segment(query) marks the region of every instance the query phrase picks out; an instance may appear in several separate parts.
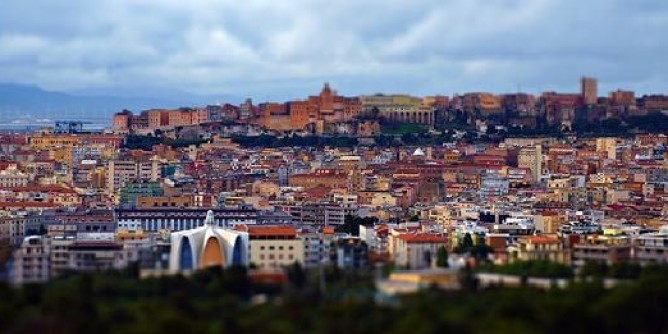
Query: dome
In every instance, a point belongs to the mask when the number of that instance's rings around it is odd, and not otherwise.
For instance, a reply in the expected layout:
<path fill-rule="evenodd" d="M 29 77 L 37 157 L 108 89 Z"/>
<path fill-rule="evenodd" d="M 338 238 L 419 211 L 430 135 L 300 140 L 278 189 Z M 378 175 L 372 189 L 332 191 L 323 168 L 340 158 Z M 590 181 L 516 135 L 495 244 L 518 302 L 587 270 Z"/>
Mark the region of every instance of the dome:
<path fill-rule="evenodd" d="M 413 156 L 425 156 L 425 155 L 424 151 L 420 148 L 418 148 L 414 151 Z"/>

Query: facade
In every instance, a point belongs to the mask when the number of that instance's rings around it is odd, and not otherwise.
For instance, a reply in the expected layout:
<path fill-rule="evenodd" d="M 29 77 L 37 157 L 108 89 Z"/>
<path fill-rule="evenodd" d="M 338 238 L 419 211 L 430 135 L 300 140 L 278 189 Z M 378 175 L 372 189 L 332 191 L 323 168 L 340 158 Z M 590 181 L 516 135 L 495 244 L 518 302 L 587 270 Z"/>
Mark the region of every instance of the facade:
<path fill-rule="evenodd" d="M 186 208 L 195 206 L 194 200 L 194 196 L 186 195 L 180 196 L 138 196 L 136 203 L 137 207 L 142 208 L 172 207 L 181 208 Z"/>
<path fill-rule="evenodd" d="M 441 234 L 431 233 L 407 233 L 392 236 L 390 254 L 396 265 L 402 268 L 421 269 L 432 267 L 436 260 L 436 256 L 439 248 L 444 247 L 447 249 L 449 244 L 447 236 Z"/>
<path fill-rule="evenodd" d="M 0 170 L 0 189 L 4 188 L 15 187 L 24 187 L 28 186 L 30 179 L 29 175 L 19 170 L 15 164 L 14 164 L 3 170 Z"/>
<path fill-rule="evenodd" d="M 586 105 L 593 105 L 597 103 L 598 96 L 597 93 L 597 81 L 595 78 L 585 77 L 581 77 L 581 94 Z"/>
<path fill-rule="evenodd" d="M 333 233 L 333 229 L 329 228 L 324 228 L 319 233 L 315 232 L 302 230 L 298 235 L 304 246 L 304 267 L 315 267 L 330 259 L 331 254 L 330 250 L 332 245 L 332 241 L 336 238 Z"/>
<path fill-rule="evenodd" d="M 389 121 L 398 122 L 416 123 L 432 126 L 435 122 L 435 112 L 433 107 L 423 104 L 420 98 L 407 95 L 373 95 L 360 97 L 362 112 L 367 115 L 373 115 L 376 111 L 379 116 L 383 117 Z"/>
<path fill-rule="evenodd" d="M 297 187 L 303 187 L 307 189 L 313 188 L 319 186 L 323 186 L 333 188 L 346 188 L 348 184 L 348 174 L 344 170 L 332 169 L 320 169 L 312 173 L 291 175 L 288 181 L 290 186 Z"/>
<path fill-rule="evenodd" d="M 282 206 L 276 206 L 281 210 L 291 215 L 294 223 L 321 226 L 334 226 L 343 225 L 345 220 L 346 210 L 344 206 L 338 204 L 326 202 L 321 202 L 313 203 L 312 202 L 299 204 Z"/>
<path fill-rule="evenodd" d="M 250 263 L 261 269 L 279 269 L 282 267 L 297 263 L 303 266 L 305 253 L 303 240 L 298 238 L 296 229 L 291 226 L 247 226 L 245 229 L 249 234 L 250 254 Z M 244 230 L 243 227 L 238 230 Z"/>
<path fill-rule="evenodd" d="M 364 241 L 357 237 L 341 237 L 331 241 L 330 252 L 330 261 L 339 268 L 346 269 L 361 269 L 368 266 L 368 245 Z"/>
<path fill-rule="evenodd" d="M 636 102 L 635 93 L 632 91 L 617 90 L 610 93 L 609 97 L 612 105 L 617 106 L 629 108 L 635 106 Z"/>
<path fill-rule="evenodd" d="M 659 232 L 641 234 L 634 239 L 634 246 L 633 255 L 635 260 L 641 263 L 649 263 L 654 262 L 663 263 L 668 262 L 668 227 L 663 226 Z"/>
<path fill-rule="evenodd" d="M 35 234 L 41 232 L 37 230 L 37 224 L 35 224 L 38 219 L 38 216 L 30 215 L 19 215 L 21 216 L 7 217 L 0 217 L 0 246 L 6 246 L 17 247 L 21 246 L 26 235 Z"/>
<path fill-rule="evenodd" d="M 139 261 L 139 253 L 137 249 L 124 249 L 123 246 L 112 239 L 108 240 L 76 240 L 67 248 L 69 257 L 68 269 L 79 272 L 90 272 L 126 268 L 130 263 Z"/>
<path fill-rule="evenodd" d="M 126 110 L 115 114 L 112 119 L 112 129 L 116 132 L 120 133 L 124 133 L 128 132 L 131 127 L 131 122 L 133 114 L 129 111 Z"/>
<path fill-rule="evenodd" d="M 58 277 L 67 272 L 90 272 L 126 268 L 129 264 L 139 261 L 139 249 L 126 249 L 120 244 L 115 242 L 113 233 L 100 233 L 80 234 L 65 236 L 32 236 L 26 237 L 20 247 L 14 252 L 14 264 L 12 282 L 17 285 L 28 283 L 46 282 L 50 279 Z"/>
<path fill-rule="evenodd" d="M 171 272 L 188 272 L 213 266 L 227 267 L 234 266 L 247 266 L 249 262 L 249 233 L 231 229 L 226 225 L 218 227 L 215 222 L 214 214 L 211 210 L 207 212 L 204 226 L 171 234 L 171 246 L 169 268 Z"/>
<path fill-rule="evenodd" d="M 502 111 L 501 100 L 496 96 L 490 93 L 480 92 L 474 92 L 472 93 L 467 93 L 460 97 L 457 97 L 461 104 L 464 110 L 470 112 L 478 111 L 481 115 L 490 116 L 488 115 L 498 114 Z"/>
<path fill-rule="evenodd" d="M 119 201 L 121 205 L 128 205 L 133 206 L 137 205 L 137 200 L 139 197 L 152 196 L 164 196 L 164 191 L 161 186 L 159 182 L 131 182 L 125 184 L 120 190 Z"/>
<path fill-rule="evenodd" d="M 535 182 L 541 179 L 542 173 L 542 147 L 540 144 L 532 147 L 522 147 L 519 152 L 518 157 L 518 168 L 525 168 L 531 170 L 533 177 Z"/>
<path fill-rule="evenodd" d="M 45 245 L 43 237 L 39 236 L 26 237 L 19 249 L 14 254 L 14 264 L 12 280 L 14 284 L 37 283 L 49 281 L 49 256 L 48 249 Z"/>
<path fill-rule="evenodd" d="M 569 250 L 565 248 L 561 240 L 557 238 L 542 236 L 529 236 L 521 239 L 516 244 L 509 246 L 508 250 L 509 254 L 509 261 L 516 261 L 514 260 L 525 261 L 540 260 L 557 262 L 566 264 L 570 264 L 571 259 Z"/>
<path fill-rule="evenodd" d="M 194 229 L 205 225 L 208 211 L 203 208 L 140 208 L 126 209 L 120 208 L 115 211 L 117 223 L 117 229 L 121 230 L 135 231 L 140 230 L 148 232 L 169 231 L 178 231 Z M 258 213 L 254 210 L 238 209 L 212 209 L 215 216 L 213 223 L 218 227 L 242 225 L 256 225 Z"/>
<path fill-rule="evenodd" d="M 157 181 L 160 176 L 159 162 L 154 159 L 147 162 L 142 162 L 131 160 L 110 160 L 108 164 L 107 173 L 107 188 L 110 193 L 114 193 L 127 184 L 133 182 L 149 181 L 153 182 Z"/>
<path fill-rule="evenodd" d="M 592 261 L 610 264 L 631 260 L 633 248 L 630 242 L 622 243 L 606 243 L 586 242 L 573 245 L 572 261 L 575 263 L 582 263 Z"/>
<path fill-rule="evenodd" d="M 118 149 L 124 141 L 123 137 L 115 135 L 97 134 L 81 134 L 77 135 L 65 134 L 39 134 L 41 135 L 30 136 L 28 139 L 28 144 L 31 149 L 40 150 L 52 150 L 55 148 L 72 148 L 76 146 L 101 144 L 111 148 Z"/>

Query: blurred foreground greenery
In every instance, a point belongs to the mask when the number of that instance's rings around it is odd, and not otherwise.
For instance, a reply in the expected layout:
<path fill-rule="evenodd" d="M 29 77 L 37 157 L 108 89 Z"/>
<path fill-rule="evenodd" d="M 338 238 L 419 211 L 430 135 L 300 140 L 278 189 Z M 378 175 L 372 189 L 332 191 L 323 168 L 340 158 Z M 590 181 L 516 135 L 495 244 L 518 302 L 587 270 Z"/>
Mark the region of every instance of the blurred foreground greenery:
<path fill-rule="evenodd" d="M 386 303 L 376 302 L 372 287 L 373 273 L 347 273 L 330 268 L 325 271 L 327 293 L 320 292 L 317 273 L 305 272 L 295 266 L 288 270 L 288 282 L 281 287 L 251 283 L 244 268 L 221 269 L 214 268 L 199 272 L 189 277 L 175 276 L 139 280 L 130 272 L 118 272 L 90 275 L 72 275 L 41 285 L 27 285 L 22 288 L 0 287 L 0 333 L 321 333 L 620 333 L 663 333 L 668 327 L 668 269 L 656 266 L 639 274 L 637 279 L 612 289 L 605 289 L 599 279 L 573 284 L 565 289 L 540 290 L 528 288 L 498 288 L 482 291 L 474 290 L 474 284 L 465 284 L 461 291 L 443 291 L 433 288 Z M 257 294 L 263 294 L 266 298 L 257 299 Z"/>

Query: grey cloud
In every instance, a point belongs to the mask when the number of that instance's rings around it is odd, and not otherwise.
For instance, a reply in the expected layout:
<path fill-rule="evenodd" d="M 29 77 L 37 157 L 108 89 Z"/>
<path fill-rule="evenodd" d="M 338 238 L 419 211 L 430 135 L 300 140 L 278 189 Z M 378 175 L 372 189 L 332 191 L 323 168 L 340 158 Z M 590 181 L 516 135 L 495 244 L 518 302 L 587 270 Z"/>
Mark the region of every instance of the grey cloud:
<path fill-rule="evenodd" d="M 525 90 L 536 92 L 551 89 L 576 91 L 578 77 L 585 74 L 599 77 L 601 89 L 627 88 L 647 92 L 668 92 L 667 61 L 668 4 L 662 0 L 634 1 L 481 0 L 367 1 L 251 1 L 103 0 L 97 1 L 25 0 L 6 3 L 0 14 L 0 81 L 29 83 L 56 90 L 98 89 L 126 91 L 135 87 L 159 87 L 196 93 L 227 93 L 279 99 L 296 97 L 317 91 L 322 81 L 329 81 L 343 93 L 402 92 L 426 94 L 472 91 L 514 91 L 519 84 Z"/>

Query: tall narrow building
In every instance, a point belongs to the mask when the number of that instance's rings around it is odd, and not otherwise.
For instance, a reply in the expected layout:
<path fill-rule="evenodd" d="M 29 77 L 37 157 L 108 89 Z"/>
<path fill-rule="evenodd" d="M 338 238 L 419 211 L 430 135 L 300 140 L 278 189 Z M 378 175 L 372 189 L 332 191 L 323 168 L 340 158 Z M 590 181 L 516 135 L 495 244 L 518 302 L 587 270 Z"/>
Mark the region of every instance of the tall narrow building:
<path fill-rule="evenodd" d="M 595 78 L 585 77 L 581 77 L 581 94 L 585 105 L 592 105 L 597 103 L 597 81 Z"/>

